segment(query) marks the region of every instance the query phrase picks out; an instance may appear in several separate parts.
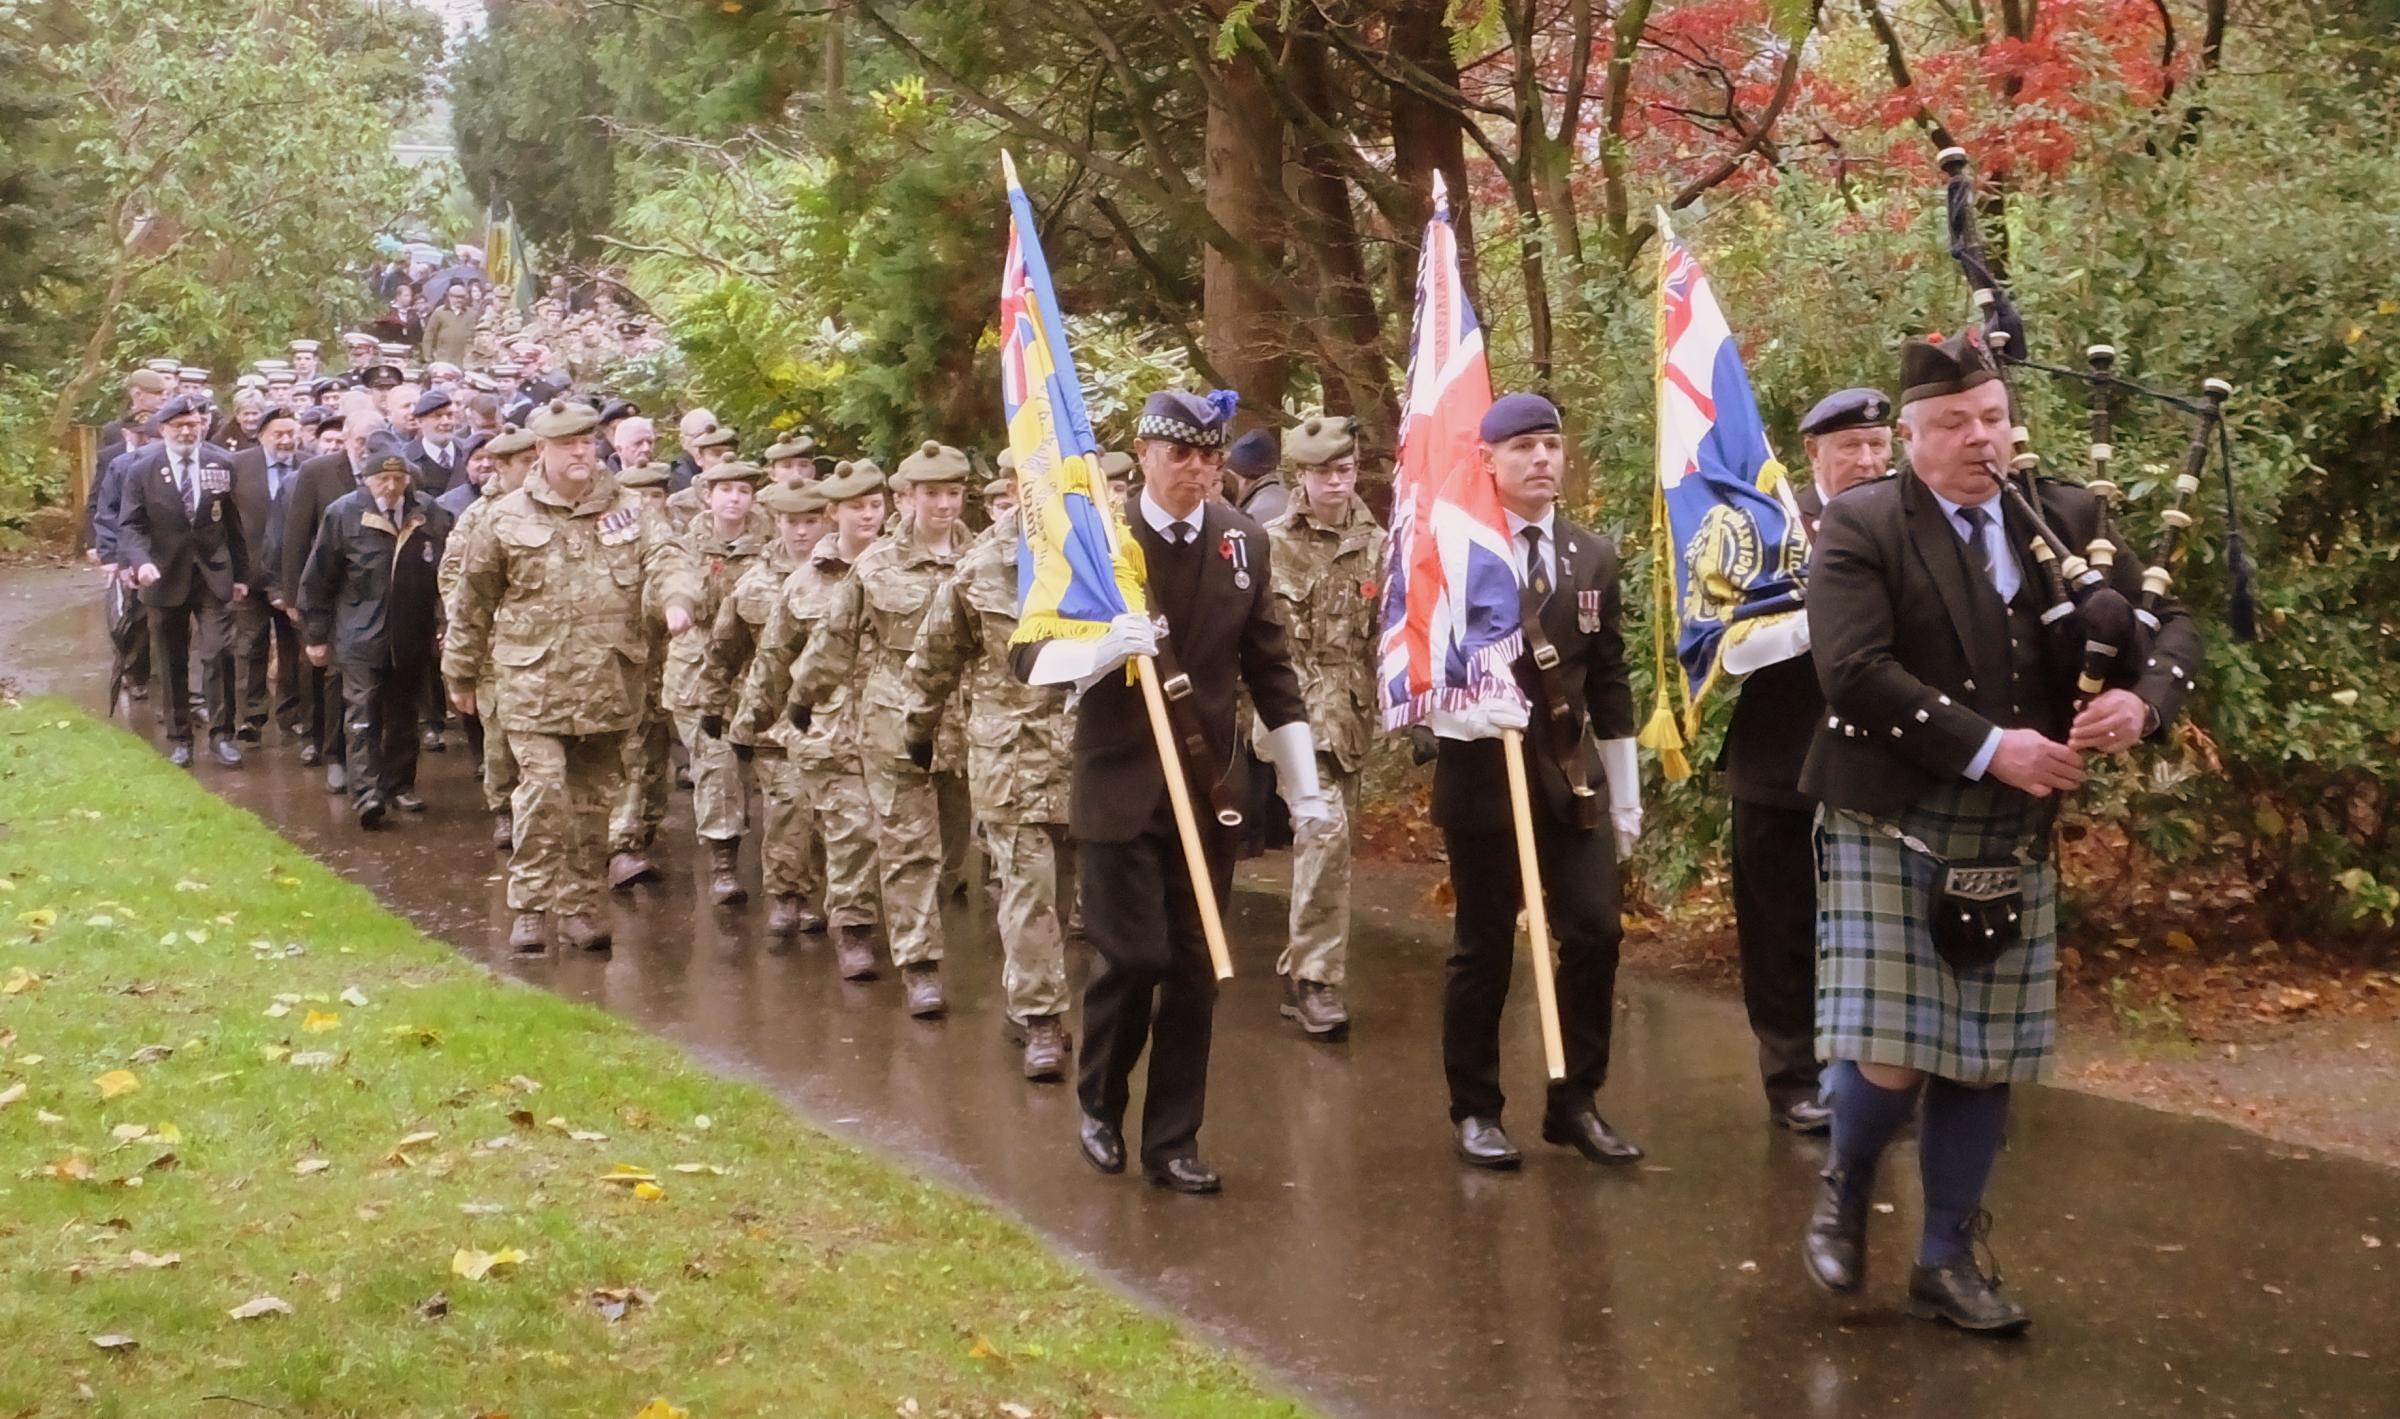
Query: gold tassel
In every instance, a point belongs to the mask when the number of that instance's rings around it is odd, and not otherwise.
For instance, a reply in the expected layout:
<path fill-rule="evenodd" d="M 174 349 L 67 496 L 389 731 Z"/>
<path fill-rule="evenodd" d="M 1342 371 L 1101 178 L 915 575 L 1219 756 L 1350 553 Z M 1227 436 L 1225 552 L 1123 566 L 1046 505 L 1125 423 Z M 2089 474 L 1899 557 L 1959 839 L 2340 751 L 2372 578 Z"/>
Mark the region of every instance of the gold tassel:
<path fill-rule="evenodd" d="M 1680 781 L 1691 777 L 1692 769 L 1685 748 L 1685 741 L 1677 722 L 1677 716 L 1667 695 L 1662 692 L 1653 714 L 1637 736 L 1637 743 L 1658 755 L 1666 778 L 1671 781 Z"/>

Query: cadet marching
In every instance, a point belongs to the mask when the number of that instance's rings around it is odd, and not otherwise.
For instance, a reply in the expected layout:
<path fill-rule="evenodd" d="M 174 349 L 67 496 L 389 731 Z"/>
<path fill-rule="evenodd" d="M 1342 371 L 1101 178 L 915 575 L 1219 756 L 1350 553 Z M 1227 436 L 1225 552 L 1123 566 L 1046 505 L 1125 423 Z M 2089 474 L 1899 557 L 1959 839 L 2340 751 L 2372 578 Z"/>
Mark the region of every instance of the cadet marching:
<path fill-rule="evenodd" d="M 1372 468 L 1353 421 L 1323 412 L 1235 438 L 1230 402 L 1170 390 L 1150 397 L 1104 470 L 1147 573 L 1149 601 L 1092 639 L 1020 643 L 1019 489 L 1009 460 L 925 439 L 895 461 L 832 457 L 806 434 L 750 434 L 683 410 L 671 461 L 642 410 L 579 384 L 539 342 L 494 338 L 471 290 L 434 310 L 418 350 L 345 335 L 342 372 L 321 372 L 311 338 L 242 376 L 220 408 L 212 373 L 160 359 L 129 372 L 91 477 L 90 556 L 108 575 L 121 679 L 151 707 L 172 760 L 235 771 L 276 736 L 375 832 L 420 813 L 419 752 L 447 751 L 455 713 L 506 870 L 512 948 L 609 950 L 611 910 L 678 862 L 694 862 L 711 902 L 777 938 L 824 937 L 841 980 L 897 975 L 896 1007 L 929 1022 L 946 1015 L 942 905 L 979 851 L 1005 960 L 1003 1024 L 1027 1081 L 1074 1080 L 1089 1163 L 1199 1195 L 1224 1185 L 1200 1149 L 1217 992 L 1201 937 L 1200 893 L 1228 901 L 1237 842 L 1202 813 L 1199 882 L 1179 847 L 1157 745 L 1124 668 L 1139 656 L 1181 682 L 1197 796 L 1242 802 L 1245 765 L 1270 770 L 1294 826 L 1292 889 L 1277 975 L 1297 1040 L 1347 1039 L 1353 817 L 1378 724 L 1377 654 L 1388 536 L 1357 490 Z M 2021 519 L 1997 488 L 2012 410 L 1988 349 L 1968 335 L 1903 343 L 1896 400 L 1869 386 L 1829 394 L 1799 422 L 1812 479 L 1796 501 L 1810 555 L 1806 613 L 1730 646 L 1724 669 L 1743 681 L 1722 762 L 1733 806 L 1732 889 L 1767 1121 L 1827 1141 L 1821 1193 L 1800 1245 L 1809 1279 L 1835 1293 L 1860 1288 L 1879 1163 L 1894 1132 L 1919 1117 L 1926 1224 L 1907 1292 L 1912 1310 L 1983 1334 L 2021 1331 L 2029 1315 L 1975 1254 L 2012 1085 L 2044 1077 L 2054 1049 L 2057 881 L 2048 810 L 2096 754 L 2125 754 L 2172 723 L 2200 661 L 2192 623 L 2169 601 L 2132 683 L 2090 695 L 2043 624 Z M 1443 1019 L 1381 1024 L 1440 1032 L 1453 1152 L 1463 1167 L 1509 1171 L 1526 1161 L 1505 1120 L 1499 1049 L 1522 903 L 1519 843 L 1527 840 L 1556 941 L 1563 1070 L 1542 1099 L 1541 1140 L 1604 1166 L 1645 1155 L 1602 1114 L 1614 1034 L 1622 871 L 1643 821 L 1617 543 L 1559 505 L 1573 423 L 1547 398 L 1523 392 L 1492 401 L 1472 444 L 1503 508 L 1526 631 L 1507 667 L 1532 713 L 1489 703 L 1431 718 L 1432 805 L 1457 899 Z M 2022 927 L 1987 953 L 1961 953 L 1937 920 L 1945 865 L 2000 858 L 2023 867 Z M 1499 741 L 1525 741 L 1531 835 L 1511 835 Z M 663 854 L 658 840 L 680 782 L 691 792 L 693 852 Z M 2044 482 L 2047 516 L 2088 534 L 2091 496 Z M 1090 943 L 1078 1034 L 1068 945 Z M 1125 1132 L 1143 1058 L 1142 1116 Z M 1891 471 L 1895 420 L 1909 467 Z"/>

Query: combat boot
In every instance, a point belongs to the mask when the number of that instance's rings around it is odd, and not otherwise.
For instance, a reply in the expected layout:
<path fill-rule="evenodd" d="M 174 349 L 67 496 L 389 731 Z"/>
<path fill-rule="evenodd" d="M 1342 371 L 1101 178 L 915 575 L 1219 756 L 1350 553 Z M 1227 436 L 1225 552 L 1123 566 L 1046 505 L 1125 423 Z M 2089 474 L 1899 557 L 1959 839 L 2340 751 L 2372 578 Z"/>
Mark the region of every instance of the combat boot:
<path fill-rule="evenodd" d="M 611 931 L 589 912 L 577 912 L 566 915 L 561 922 L 562 934 L 567 944 L 582 950 L 595 952 L 610 950 L 613 939 Z"/>
<path fill-rule="evenodd" d="M 1938 1265 L 1917 1264 L 1912 1271 L 1908 1294 L 1908 1313 L 1919 1318 L 1940 1321 L 1972 1333 L 1997 1336 L 2018 1335 L 2031 1324 L 2027 1310 L 2003 1292 L 1996 1265 L 1988 1269 L 1979 1263 L 1974 1251 L 1987 1241 L 1991 1220 L 1988 1213 L 1978 1212 L 1962 1222 L 1959 1229 L 1965 1250 Z"/>
<path fill-rule="evenodd" d="M 835 943 L 837 973 L 844 979 L 854 981 L 870 981 L 878 978 L 879 972 L 874 941 L 874 927 L 866 925 L 849 925 L 839 928 Z"/>
<path fill-rule="evenodd" d="M 1022 1064 L 1023 1077 L 1032 1082 L 1057 1082 L 1063 1079 L 1069 1047 L 1062 1021 L 1056 1016 L 1036 1016 L 1026 1023 Z"/>
<path fill-rule="evenodd" d="M 719 906 L 741 905 L 748 898 L 738 874 L 739 838 L 724 840 L 707 840 L 711 867 L 709 890 L 712 901 Z"/>
<path fill-rule="evenodd" d="M 643 851 L 628 848 L 617 851 L 610 856 L 607 872 L 607 880 L 611 890 L 624 891 L 639 882 L 656 879 L 658 871 Z"/>
<path fill-rule="evenodd" d="M 1296 1022 L 1308 1038 L 1329 1043 L 1346 1040 L 1350 1023 L 1345 1004 L 1337 987 L 1323 983 L 1287 977 L 1281 1015 Z"/>
<path fill-rule="evenodd" d="M 508 810 L 497 810 L 494 814 L 494 824 L 491 836 L 492 847 L 498 851 L 513 851 L 513 816 Z"/>
<path fill-rule="evenodd" d="M 938 961 L 924 961 L 909 964 L 902 969 L 905 1011 L 912 1017 L 922 1019 L 938 1018 L 946 1014 L 947 1004 Z"/>
<path fill-rule="evenodd" d="M 1804 1235 L 1804 1256 L 1808 1277 L 1821 1288 L 1840 1295 L 1855 1292 L 1863 1283 L 1866 1265 L 1866 1246 L 1871 1187 L 1836 1168 L 1821 1174 L 1822 1189 Z"/>
<path fill-rule="evenodd" d="M 537 954 L 546 950 L 546 913 L 539 911 L 521 911 L 516 914 L 509 936 L 509 946 L 517 952 Z"/>

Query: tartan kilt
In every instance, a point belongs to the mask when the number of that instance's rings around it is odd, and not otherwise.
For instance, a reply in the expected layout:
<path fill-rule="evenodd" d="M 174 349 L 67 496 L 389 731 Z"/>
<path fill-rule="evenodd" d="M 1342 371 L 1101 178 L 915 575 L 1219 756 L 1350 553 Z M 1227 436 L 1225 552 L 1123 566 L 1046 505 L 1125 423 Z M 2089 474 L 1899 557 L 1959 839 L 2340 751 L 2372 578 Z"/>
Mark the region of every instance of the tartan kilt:
<path fill-rule="evenodd" d="M 1958 972 L 1940 958 L 1932 942 L 1930 921 L 1943 867 L 1884 831 L 1882 823 L 1849 811 L 1819 807 L 1815 836 L 1818 869 L 1816 1047 L 1819 1058 L 1904 1067 L 1967 1083 L 2034 1082 L 2051 1072 L 2056 1030 L 2058 874 L 2052 854 L 2026 867 L 2023 938 L 1982 970 Z M 1948 861 L 2010 854 L 2025 844 L 2035 825 L 2031 801 L 1994 783 L 1961 782 L 1935 791 L 1890 822 Z"/>

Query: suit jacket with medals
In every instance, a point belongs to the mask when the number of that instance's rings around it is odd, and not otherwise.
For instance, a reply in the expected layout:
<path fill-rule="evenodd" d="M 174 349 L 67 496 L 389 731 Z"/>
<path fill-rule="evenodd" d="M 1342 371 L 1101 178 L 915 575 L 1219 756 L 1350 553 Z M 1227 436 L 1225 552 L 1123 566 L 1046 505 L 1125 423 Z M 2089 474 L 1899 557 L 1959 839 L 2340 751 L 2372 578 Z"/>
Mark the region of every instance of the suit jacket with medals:
<path fill-rule="evenodd" d="M 120 506 L 119 554 L 122 564 L 136 568 L 146 563 L 157 566 L 159 578 L 139 593 L 145 605 L 168 607 L 188 605 L 203 587 L 217 601 L 230 601 L 233 586 L 247 578 L 250 554 L 234 501 L 231 457 L 222 447 L 203 441 L 188 456 L 199 485 L 196 506 L 189 506 L 170 460 L 168 446 L 162 441 L 126 468 Z"/>

